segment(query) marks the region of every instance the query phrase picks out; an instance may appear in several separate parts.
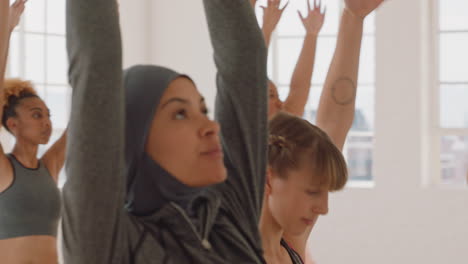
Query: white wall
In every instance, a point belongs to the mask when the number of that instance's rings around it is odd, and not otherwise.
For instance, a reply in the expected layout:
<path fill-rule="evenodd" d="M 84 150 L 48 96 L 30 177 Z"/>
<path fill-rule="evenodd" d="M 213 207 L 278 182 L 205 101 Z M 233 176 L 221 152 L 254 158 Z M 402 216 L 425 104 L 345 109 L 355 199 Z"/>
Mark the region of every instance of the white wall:
<path fill-rule="evenodd" d="M 120 14 L 123 48 L 123 63 L 125 68 L 137 64 L 147 64 L 151 62 L 151 38 L 150 7 L 152 1 L 146 0 L 139 0 L 135 1 L 127 0 L 119 0 L 120 8 Z"/>
<path fill-rule="evenodd" d="M 329 215 L 321 218 L 310 240 L 311 250 L 319 264 L 340 264 L 344 263 L 373 264 L 400 263 L 449 264 L 468 263 L 466 248 L 468 244 L 468 193 L 466 189 L 444 189 L 434 186 L 423 187 L 423 156 L 426 147 L 427 125 L 424 121 L 427 113 L 423 100 L 428 90 L 424 65 L 427 61 L 427 55 L 422 47 L 429 40 L 422 29 L 428 26 L 425 20 L 428 0 L 394 0 L 386 2 L 377 17 L 377 65 L 375 174 L 376 186 L 372 189 L 349 189 L 331 196 Z M 172 67 L 192 75 L 207 98 L 214 98 L 214 69 L 201 1 L 179 0 L 175 1 L 152 1 L 152 62 Z"/>
<path fill-rule="evenodd" d="M 212 50 L 205 19 L 202 1 L 179 0 L 175 1 L 152 1 L 151 14 L 152 32 L 151 36 L 152 58 L 152 63 L 159 65 L 168 67 L 182 73 L 188 74 L 195 82 L 202 95 L 205 96 L 209 108 L 213 110 L 215 91 L 215 68 L 212 54 Z"/>
<path fill-rule="evenodd" d="M 428 264 L 445 263 L 456 264 L 468 263 L 466 248 L 468 244 L 468 193 L 466 189 L 445 189 L 435 186 L 423 186 L 422 182 L 425 177 L 422 158 L 427 148 L 425 140 L 428 125 L 425 121 L 425 116 L 428 112 L 422 100 L 427 97 L 428 90 L 426 66 L 428 62 L 426 50 L 422 48 L 430 40 L 426 33 L 428 0 L 394 0 L 388 2 L 379 12 L 377 18 L 377 69 L 375 171 L 376 188 L 372 189 L 350 189 L 332 196 L 329 215 L 322 218 L 311 238 L 311 248 L 319 263 L 421 263 Z"/>

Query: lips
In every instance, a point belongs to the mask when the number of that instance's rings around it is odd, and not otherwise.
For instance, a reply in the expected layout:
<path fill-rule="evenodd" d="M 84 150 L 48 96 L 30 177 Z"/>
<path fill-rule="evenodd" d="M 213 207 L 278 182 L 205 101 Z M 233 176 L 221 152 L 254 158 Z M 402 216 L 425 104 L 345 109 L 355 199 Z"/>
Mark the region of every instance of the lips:
<path fill-rule="evenodd" d="M 51 130 L 47 130 L 41 133 L 41 135 L 45 137 L 47 137 L 51 135 Z"/>
<path fill-rule="evenodd" d="M 218 158 L 223 156 L 223 152 L 221 147 L 218 145 L 213 147 L 205 151 L 201 152 L 201 155 L 208 157 Z"/>
<path fill-rule="evenodd" d="M 309 226 L 313 226 L 315 222 L 315 220 L 313 219 L 305 218 L 300 219 L 307 225 Z"/>

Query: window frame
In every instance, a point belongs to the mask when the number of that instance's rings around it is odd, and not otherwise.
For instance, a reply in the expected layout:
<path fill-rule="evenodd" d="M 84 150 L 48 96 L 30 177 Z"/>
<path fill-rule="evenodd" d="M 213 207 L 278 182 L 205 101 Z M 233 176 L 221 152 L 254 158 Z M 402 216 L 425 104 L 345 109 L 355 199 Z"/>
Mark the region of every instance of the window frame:
<path fill-rule="evenodd" d="M 441 142 L 442 137 L 447 136 L 468 136 L 468 128 L 443 127 L 441 121 L 441 106 L 440 102 L 443 85 L 468 85 L 468 81 L 462 82 L 449 82 L 441 80 L 440 71 L 440 46 L 442 34 L 464 34 L 468 33 L 468 23 L 466 30 L 442 30 L 440 27 L 440 0 L 432 0 L 430 3 L 430 21 L 428 24 L 430 28 L 430 41 L 428 42 L 430 53 L 429 57 L 431 68 L 428 75 L 429 83 L 429 95 L 430 105 L 434 106 L 429 108 L 429 144 L 430 148 L 429 153 L 426 157 L 427 163 L 425 170 L 428 174 L 430 184 L 441 187 L 458 188 L 467 188 L 467 184 L 462 184 L 448 183 L 444 182 L 443 177 L 442 155 Z"/>
<path fill-rule="evenodd" d="M 373 127 L 372 131 L 356 131 L 350 130 L 349 132 L 342 151 L 346 161 L 349 162 L 350 158 L 347 154 L 349 149 L 354 144 L 348 142 L 349 138 L 363 136 L 365 137 L 372 136 L 373 140 L 371 144 L 372 159 L 371 176 L 371 180 L 353 180 L 350 174 L 350 180 L 347 185 L 348 187 L 357 188 L 371 188 L 375 186 L 376 177 L 375 176 L 375 141 L 376 131 L 375 127 L 376 99 L 375 92 L 377 88 L 376 79 L 378 63 L 377 65 L 376 37 L 376 24 L 374 20 L 374 29 L 371 33 L 363 31 L 363 39 L 366 37 L 371 37 L 373 38 L 375 66 L 374 69 L 374 82 L 362 82 L 358 81 L 358 87 L 372 87 L 374 94 L 374 105 L 373 110 L 374 114 Z M 268 67 L 272 67 L 271 73 L 270 77 L 280 90 L 291 85 L 279 82 L 279 68 L 280 68 L 278 60 L 279 54 L 278 41 L 285 39 L 303 40 L 304 36 L 303 34 L 288 34 L 281 36 L 276 29 L 271 36 L 270 45 L 271 53 L 269 52 L 268 56 L 271 57 L 271 62 L 269 59 Z M 336 33 L 319 33 L 318 40 L 325 38 L 331 38 L 336 42 L 339 30 L 337 29 Z M 344 3 L 339 0 L 338 7 L 338 20 L 341 19 L 341 13 L 344 7 Z M 322 87 L 323 90 L 324 82 L 322 83 L 311 83 L 311 90 L 315 87 Z M 314 108 L 308 103 L 310 102 L 310 98 L 304 110 L 310 110 Z M 320 52 L 317 48 L 316 52 Z M 339 20 L 337 25 L 339 26 Z"/>

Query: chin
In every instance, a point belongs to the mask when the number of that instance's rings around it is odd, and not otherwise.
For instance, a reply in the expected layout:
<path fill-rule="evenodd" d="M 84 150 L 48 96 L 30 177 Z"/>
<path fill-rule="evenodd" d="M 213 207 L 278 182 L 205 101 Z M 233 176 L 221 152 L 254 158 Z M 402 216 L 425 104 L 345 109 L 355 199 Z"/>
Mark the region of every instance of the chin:
<path fill-rule="evenodd" d="M 299 237 L 303 235 L 306 231 L 308 229 L 304 228 L 299 230 L 299 229 L 287 231 L 286 230 L 283 232 L 288 234 L 288 236 Z"/>
<path fill-rule="evenodd" d="M 211 172 L 210 178 L 212 181 L 213 182 L 209 185 L 216 184 L 218 184 L 224 182 L 227 178 L 227 174 L 226 170 L 223 165 L 223 168 L 221 169 L 216 170 L 217 172 L 215 173 Z"/>

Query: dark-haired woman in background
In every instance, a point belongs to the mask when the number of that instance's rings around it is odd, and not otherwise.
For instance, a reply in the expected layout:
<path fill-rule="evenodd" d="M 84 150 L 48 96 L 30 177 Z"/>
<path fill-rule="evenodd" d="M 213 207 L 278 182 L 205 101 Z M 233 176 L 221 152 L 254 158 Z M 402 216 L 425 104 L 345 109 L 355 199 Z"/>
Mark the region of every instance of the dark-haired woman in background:
<path fill-rule="evenodd" d="M 41 158 L 37 158 L 39 145 L 47 144 L 50 138 L 52 129 L 49 110 L 43 100 L 37 95 L 30 82 L 15 79 L 5 80 L 4 76 L 11 33 L 18 23 L 25 6 L 26 0 L 17 0 L 10 8 L 8 0 L 0 0 L 0 115 L 2 119 L 2 126 L 15 137 L 16 141 L 11 154 L 6 154 L 0 144 L 0 242 L 1 262 L 11 264 L 29 263 L 48 264 L 58 262 L 56 246 L 56 237 L 60 213 L 60 195 L 57 185 L 57 179 L 64 162 L 66 139 L 66 132 Z"/>

